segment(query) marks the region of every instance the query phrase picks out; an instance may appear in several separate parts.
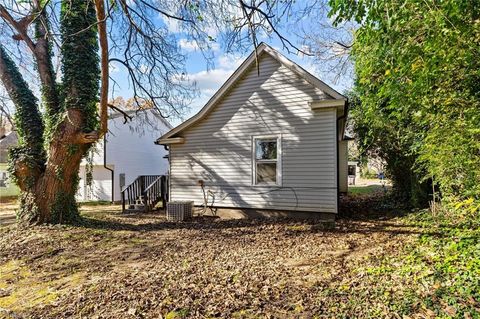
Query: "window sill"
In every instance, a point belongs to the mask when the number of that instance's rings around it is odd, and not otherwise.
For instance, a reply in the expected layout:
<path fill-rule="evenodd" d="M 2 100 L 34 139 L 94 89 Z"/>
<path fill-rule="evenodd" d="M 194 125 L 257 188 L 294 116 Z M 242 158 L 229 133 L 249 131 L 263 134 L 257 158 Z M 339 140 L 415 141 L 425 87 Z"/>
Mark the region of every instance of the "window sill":
<path fill-rule="evenodd" d="M 250 186 L 255 187 L 282 187 L 282 185 L 281 184 L 271 183 L 262 183 L 258 184 L 253 184 Z"/>

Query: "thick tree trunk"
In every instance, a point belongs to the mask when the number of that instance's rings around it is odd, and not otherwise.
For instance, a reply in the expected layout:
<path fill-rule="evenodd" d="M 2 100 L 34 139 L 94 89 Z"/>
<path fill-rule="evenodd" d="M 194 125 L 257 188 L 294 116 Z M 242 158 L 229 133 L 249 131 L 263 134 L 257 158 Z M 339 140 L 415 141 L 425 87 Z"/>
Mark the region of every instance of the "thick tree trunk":
<path fill-rule="evenodd" d="M 19 146 L 10 151 L 11 169 L 21 190 L 21 199 L 19 216 L 21 221 L 29 223 L 68 223 L 78 219 L 78 211 L 75 199 L 78 181 L 78 171 L 81 160 L 89 148 L 107 130 L 108 64 L 108 46 L 106 30 L 104 0 L 95 1 L 95 9 L 90 1 L 78 0 L 62 1 L 60 11 L 62 45 L 61 49 L 62 75 L 62 91 L 56 82 L 54 69 L 52 63 L 52 53 L 48 19 L 43 1 L 33 0 L 33 12 L 26 24 L 14 19 L 4 6 L 0 4 L 0 18 L 6 22 L 18 33 L 15 38 L 24 41 L 33 54 L 41 84 L 42 99 L 46 111 L 41 113 L 37 100 L 18 68 L 0 43 L 0 78 L 16 108 L 15 121 L 19 136 Z M 100 75 L 97 36 L 100 33 L 102 68 L 101 119 L 100 133 L 94 130 L 98 129 L 97 108 Z M 31 22 L 35 25 L 35 43 L 27 29 Z M 97 7 L 98 21 L 95 11 Z"/>
<path fill-rule="evenodd" d="M 19 219 L 23 222 L 31 224 L 34 223 L 70 223 L 78 220 L 79 215 L 75 197 L 78 185 L 78 174 L 81 161 L 90 144 L 96 141 L 98 136 L 98 132 L 83 133 L 81 129 L 83 121 L 83 116 L 81 110 L 71 109 L 67 113 L 67 117 L 60 125 L 57 129 L 52 139 L 49 149 L 49 156 L 44 170 L 37 179 L 34 186 L 22 189 L 22 196 L 20 204 Z"/>
<path fill-rule="evenodd" d="M 75 199 L 75 195 L 78 184 L 78 173 L 81 157 L 76 154 L 71 155 L 65 145 L 59 145 L 51 155 L 45 173 L 40 177 L 31 193 L 27 193 L 28 197 L 23 197 L 21 203 L 20 211 L 23 212 L 20 216 L 22 221 L 29 223 L 71 223 L 78 219 L 79 215 Z"/>

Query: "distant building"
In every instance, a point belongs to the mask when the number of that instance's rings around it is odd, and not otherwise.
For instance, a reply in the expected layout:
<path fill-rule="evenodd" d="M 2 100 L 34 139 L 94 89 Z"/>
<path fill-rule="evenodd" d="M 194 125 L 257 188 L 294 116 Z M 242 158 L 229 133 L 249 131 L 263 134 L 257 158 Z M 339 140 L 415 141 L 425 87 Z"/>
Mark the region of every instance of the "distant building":
<path fill-rule="evenodd" d="M 5 132 L 4 128 L 0 128 L 0 197 L 4 197 L 17 196 L 19 192 L 18 188 L 9 178 L 9 174 L 7 170 L 8 164 L 8 148 L 18 145 L 18 137 L 16 132 L 14 131 Z"/>
<path fill-rule="evenodd" d="M 348 161 L 348 184 L 351 185 L 355 185 L 356 183 L 357 178 L 360 178 L 360 174 L 359 163 L 358 161 Z"/>
<path fill-rule="evenodd" d="M 117 113 L 110 117 L 108 125 L 109 132 L 103 140 L 98 141 L 91 153 L 81 164 L 79 174 L 80 180 L 77 195 L 77 201 L 121 201 L 121 189 L 130 184 L 140 175 L 163 175 L 168 173 L 167 151 L 154 144 L 156 137 L 169 131 L 172 127 L 154 108 L 140 111 L 126 111 L 134 118 L 126 124 L 123 114 Z"/>
<path fill-rule="evenodd" d="M 81 163 L 79 173 L 80 180 L 77 195 L 77 200 L 82 201 L 117 201 L 121 200 L 121 189 L 131 183 L 140 175 L 147 175 L 168 174 L 168 165 L 167 152 L 154 144 L 154 139 L 172 129 L 171 125 L 154 109 L 125 112 L 133 118 L 126 123 L 124 117 L 120 112 L 110 116 L 108 127 L 109 131 L 104 138 L 97 143 L 91 153 Z M 7 170 L 8 148 L 18 145 L 18 135 L 14 130 L 0 136 L 0 196 L 18 195 L 18 188 L 9 181 Z"/>
<path fill-rule="evenodd" d="M 8 149 L 13 146 L 16 146 L 18 143 L 18 136 L 16 132 L 17 131 L 11 131 L 3 134 L 2 135 L 0 131 L 0 163 L 7 163 L 8 159 Z"/>

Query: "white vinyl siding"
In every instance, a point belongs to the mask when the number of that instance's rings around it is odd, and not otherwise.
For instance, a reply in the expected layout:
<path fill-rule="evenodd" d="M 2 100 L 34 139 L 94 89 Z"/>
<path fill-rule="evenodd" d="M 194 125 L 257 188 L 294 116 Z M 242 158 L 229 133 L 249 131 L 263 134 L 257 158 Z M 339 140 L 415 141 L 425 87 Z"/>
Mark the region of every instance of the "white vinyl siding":
<path fill-rule="evenodd" d="M 149 111 L 144 111 L 148 113 L 138 115 L 134 114 L 132 121 L 125 124 L 123 116 L 110 118 L 108 124 L 109 133 L 107 133 L 106 156 L 107 167 L 114 169 L 113 196 L 115 201 L 121 201 L 120 174 L 125 174 L 125 186 L 129 186 L 139 175 L 165 175 L 168 171 L 168 161 L 164 157 L 167 153 L 163 146 L 155 145 L 154 140 L 160 135 L 171 129 L 169 125 Z M 94 170 L 92 185 L 89 192 L 85 192 L 85 169 L 87 162 L 83 160 L 80 168 L 80 186 L 77 200 L 101 200 L 110 201 L 112 197 L 112 181 L 111 172 L 104 167 L 104 144 L 102 139 L 96 144 L 92 159 Z"/>
<path fill-rule="evenodd" d="M 248 71 L 218 103 L 207 116 L 178 135 L 185 138 L 185 144 L 174 144 L 170 145 L 171 167 L 171 200 L 194 200 L 199 206 L 203 201 L 202 192 L 197 180 L 204 180 L 206 189 L 215 192 L 215 205 L 222 207 L 235 207 L 324 212 L 336 213 L 337 202 L 336 167 L 336 112 L 335 108 L 312 111 L 308 102 L 330 98 L 292 71 L 267 54 L 260 56 L 260 73 L 259 77 L 255 67 Z M 281 185 L 251 185 L 254 178 L 253 173 L 252 138 L 259 136 L 281 136 Z"/>
<path fill-rule="evenodd" d="M 91 182 L 87 185 L 86 167 L 82 165 L 79 170 L 79 186 L 77 192 L 77 200 L 82 201 L 106 201 L 111 200 L 111 196 L 112 184 L 111 175 L 110 171 L 106 170 L 103 166 L 95 165 L 91 168 Z"/>

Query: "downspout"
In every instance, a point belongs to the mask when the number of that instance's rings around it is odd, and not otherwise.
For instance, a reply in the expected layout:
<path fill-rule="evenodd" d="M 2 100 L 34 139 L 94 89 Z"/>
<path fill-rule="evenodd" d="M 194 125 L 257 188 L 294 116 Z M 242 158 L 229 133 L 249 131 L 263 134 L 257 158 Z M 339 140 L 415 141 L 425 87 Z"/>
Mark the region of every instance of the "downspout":
<path fill-rule="evenodd" d="M 169 151 L 168 152 L 168 191 L 167 196 L 169 203 L 171 200 L 171 193 L 170 195 L 171 189 L 171 149 L 168 145 L 164 145 L 165 150 Z"/>
<path fill-rule="evenodd" d="M 339 145 L 338 130 L 339 122 L 342 118 L 343 117 L 338 117 L 336 123 L 336 131 L 335 135 L 336 143 L 336 164 L 337 170 L 336 175 L 337 183 L 337 198 L 336 205 L 337 217 L 339 213 L 340 191 L 340 187 L 339 184 L 340 180 L 339 179 L 340 175 L 339 173 L 340 169 L 339 164 Z"/>
<path fill-rule="evenodd" d="M 170 195 L 171 189 L 171 147 L 167 145 L 163 144 L 164 150 L 168 151 L 167 159 L 168 161 L 168 182 L 167 186 L 168 190 L 167 195 L 167 201 L 170 201 L 171 199 Z M 159 144 L 159 139 L 155 141 L 154 144 L 158 145 L 162 145 L 162 144 Z M 164 209 L 166 209 L 165 207 Z"/>
<path fill-rule="evenodd" d="M 114 202 L 114 179 L 115 173 L 114 175 L 114 170 L 108 167 L 107 166 L 107 161 L 106 157 L 107 153 L 107 142 L 106 135 L 108 134 L 104 134 L 104 138 L 103 136 L 104 142 L 104 148 L 103 146 L 104 151 L 103 158 L 104 162 L 103 164 L 104 168 L 110 171 L 111 173 L 111 179 L 112 183 L 111 188 L 111 199 L 112 205 Z"/>

